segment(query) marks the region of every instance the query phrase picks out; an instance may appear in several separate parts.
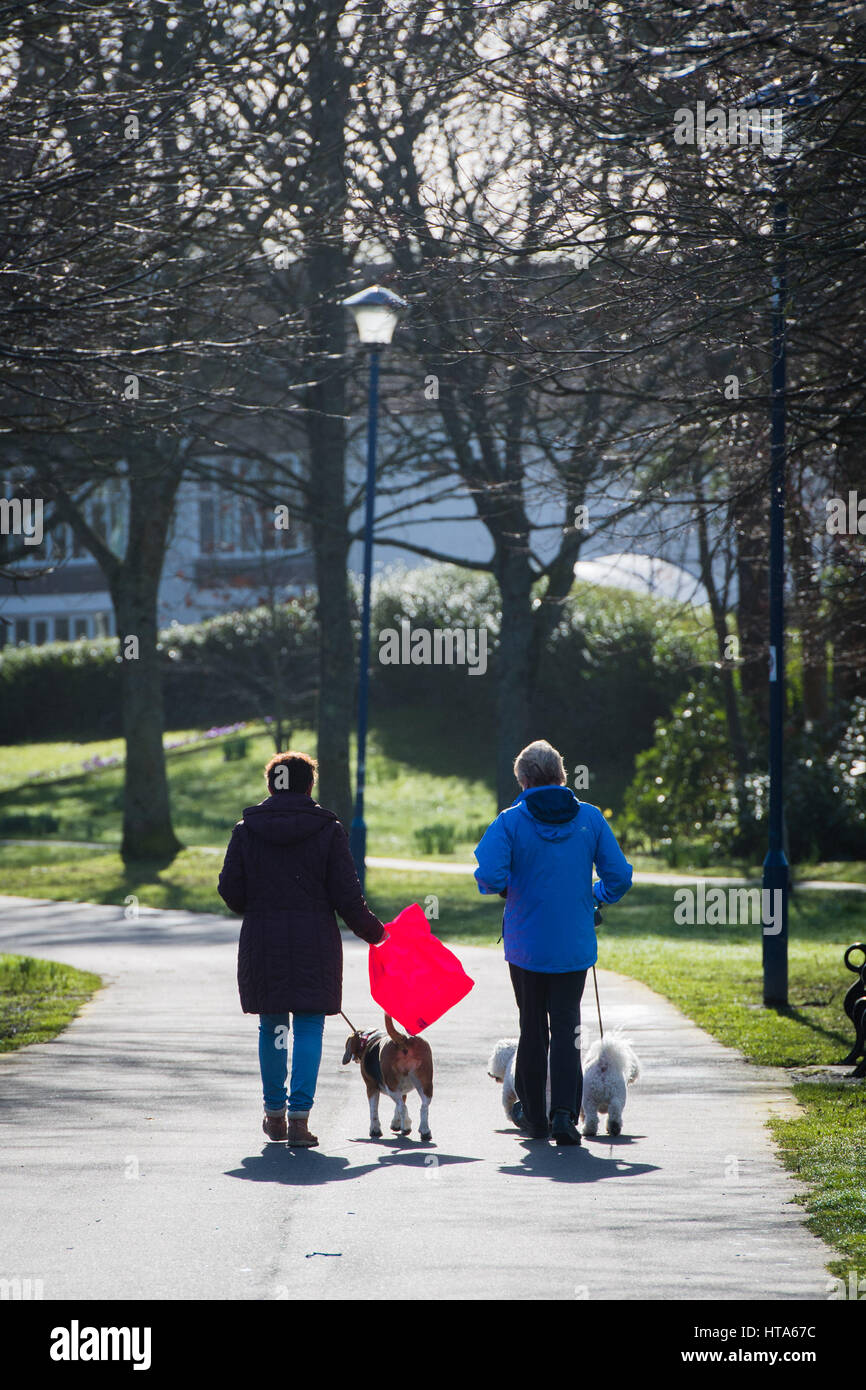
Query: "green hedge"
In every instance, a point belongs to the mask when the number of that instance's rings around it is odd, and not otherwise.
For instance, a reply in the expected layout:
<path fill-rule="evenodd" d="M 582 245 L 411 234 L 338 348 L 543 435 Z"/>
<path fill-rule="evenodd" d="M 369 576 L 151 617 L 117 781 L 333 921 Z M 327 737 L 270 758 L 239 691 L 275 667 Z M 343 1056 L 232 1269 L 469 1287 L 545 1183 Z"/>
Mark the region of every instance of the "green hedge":
<path fill-rule="evenodd" d="M 279 606 L 276 622 L 269 608 L 256 608 L 193 625 L 174 625 L 160 634 L 160 647 L 167 728 L 205 727 L 273 714 L 275 680 L 297 714 L 299 701 L 311 708 L 310 672 L 315 670 L 317 644 L 313 597 L 307 596 Z M 0 655 L 0 744 L 11 744 L 39 739 L 68 738 L 84 741 L 121 735 L 119 642 L 116 637 L 6 649 Z"/>
<path fill-rule="evenodd" d="M 11 744 L 38 739 L 65 738 L 88 740 L 118 736 L 121 732 L 120 711 L 120 661 L 116 637 L 52 643 L 37 647 L 5 648 L 0 655 L 0 743 Z"/>

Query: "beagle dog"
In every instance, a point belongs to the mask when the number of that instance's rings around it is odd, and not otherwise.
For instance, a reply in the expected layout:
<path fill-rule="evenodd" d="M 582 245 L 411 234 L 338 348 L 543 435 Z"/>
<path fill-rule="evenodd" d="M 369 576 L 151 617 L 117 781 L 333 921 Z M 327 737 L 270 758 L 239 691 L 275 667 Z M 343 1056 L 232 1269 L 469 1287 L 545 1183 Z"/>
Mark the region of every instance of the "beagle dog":
<path fill-rule="evenodd" d="M 433 1091 L 433 1062 L 431 1049 L 426 1040 L 397 1031 L 391 1017 L 385 1014 L 387 1041 L 379 1031 L 355 1032 L 347 1040 L 343 1060 L 343 1066 L 354 1060 L 359 1063 L 367 1091 L 370 1111 L 370 1138 L 382 1138 L 378 1112 L 380 1095 L 387 1095 L 396 1105 L 390 1127 L 392 1131 L 406 1135 L 411 1132 L 411 1123 L 406 1104 L 408 1092 L 414 1088 L 421 1097 L 419 1128 L 420 1139 L 431 1141 L 428 1113 Z"/>

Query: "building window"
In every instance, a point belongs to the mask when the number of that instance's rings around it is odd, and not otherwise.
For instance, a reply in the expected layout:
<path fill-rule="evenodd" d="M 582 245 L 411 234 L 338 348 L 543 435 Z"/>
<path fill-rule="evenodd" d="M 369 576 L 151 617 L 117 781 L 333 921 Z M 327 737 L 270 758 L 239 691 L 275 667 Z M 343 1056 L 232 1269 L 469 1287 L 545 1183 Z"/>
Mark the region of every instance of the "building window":
<path fill-rule="evenodd" d="M 106 614 L 99 612 L 94 615 L 94 637 L 105 637 L 109 635 L 109 626 Z"/>
<path fill-rule="evenodd" d="M 29 642 L 29 633 L 30 625 L 28 619 L 19 619 L 15 621 L 14 630 L 15 635 L 14 638 L 16 644 L 25 644 Z"/>
<path fill-rule="evenodd" d="M 213 554 L 215 546 L 215 510 L 213 498 L 208 497 L 201 497 L 199 501 L 199 546 L 201 554 Z"/>
<path fill-rule="evenodd" d="M 87 617 L 74 618 L 74 635 L 75 639 L 86 638 L 89 634 L 89 623 Z"/>
<path fill-rule="evenodd" d="M 69 641 L 69 621 L 68 617 L 59 617 L 54 619 L 54 639 L 57 641 Z"/>
<path fill-rule="evenodd" d="M 35 645 L 42 645 L 47 642 L 48 634 L 48 625 L 47 620 L 35 620 L 33 626 L 34 630 L 33 641 Z"/>

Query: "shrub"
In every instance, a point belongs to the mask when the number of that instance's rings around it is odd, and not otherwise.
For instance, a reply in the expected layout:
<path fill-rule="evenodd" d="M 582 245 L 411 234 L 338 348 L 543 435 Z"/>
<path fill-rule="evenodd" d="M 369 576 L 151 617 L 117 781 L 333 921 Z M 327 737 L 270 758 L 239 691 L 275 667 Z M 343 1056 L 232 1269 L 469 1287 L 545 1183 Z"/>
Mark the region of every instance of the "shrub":
<path fill-rule="evenodd" d="M 437 822 L 418 828 L 414 833 L 415 842 L 421 852 L 427 855 L 435 853 L 446 854 L 453 852 L 456 843 L 457 827 L 451 822 Z"/>
<path fill-rule="evenodd" d="M 276 714 L 275 703 L 284 700 L 284 715 L 310 714 L 316 666 L 317 636 L 313 597 L 307 595 L 276 606 L 245 610 L 193 625 L 173 625 L 161 633 L 159 642 L 167 728 L 206 727 Z M 0 652 L 0 742 L 9 744 L 33 739 L 70 738 L 84 741 L 121 735 L 120 655 L 117 637 L 7 649 Z"/>
<path fill-rule="evenodd" d="M 0 654 L 0 742 L 9 744 L 40 738 L 98 739 L 118 736 L 121 732 L 120 705 L 120 675 L 117 638 L 105 638 L 64 643 L 58 642 L 38 647 L 6 647 Z"/>
<path fill-rule="evenodd" d="M 725 719 L 714 682 L 698 682 L 675 707 L 671 717 L 657 722 L 653 745 L 637 756 L 635 775 L 625 797 L 627 826 L 659 844 L 668 863 L 675 868 L 684 858 L 695 859 L 694 839 L 704 841 L 703 855 L 710 851 L 753 859 L 763 855 L 768 840 L 769 778 L 766 772 L 749 771 L 740 787 L 728 745 Z M 857 699 L 842 731 L 831 735 L 828 753 L 827 734 L 809 728 L 789 741 L 784 769 L 787 849 L 792 861 L 859 857 L 866 835 L 866 699 Z"/>
<path fill-rule="evenodd" d="M 637 755 L 634 777 L 625 794 L 626 823 L 644 833 L 651 842 L 670 842 L 669 863 L 677 840 L 699 837 L 714 829 L 717 820 L 730 810 L 730 795 L 734 780 L 734 765 L 729 751 L 724 714 L 708 680 L 699 680 L 676 702 L 670 716 L 656 722 L 653 745 Z"/>
<path fill-rule="evenodd" d="M 586 799 L 616 805 L 633 771 L 635 754 L 652 741 L 654 720 L 669 710 L 672 700 L 683 690 L 701 647 L 694 618 L 682 618 L 676 605 L 636 595 L 578 583 L 537 659 L 530 722 L 533 735 L 546 737 L 562 750 L 570 776 L 576 763 L 587 764 L 591 775 Z M 438 705 L 455 740 L 473 743 L 466 757 L 485 741 L 492 773 L 492 737 L 496 724 L 497 641 L 500 618 L 497 587 L 492 575 L 446 565 L 409 570 L 393 567 L 377 577 L 374 585 L 372 661 L 373 705 L 377 711 L 406 705 L 425 712 Z M 488 632 L 488 675 L 470 675 L 465 667 L 381 665 L 377 660 L 378 635 L 385 627 L 399 630 L 402 617 L 414 628 L 485 628 Z"/>

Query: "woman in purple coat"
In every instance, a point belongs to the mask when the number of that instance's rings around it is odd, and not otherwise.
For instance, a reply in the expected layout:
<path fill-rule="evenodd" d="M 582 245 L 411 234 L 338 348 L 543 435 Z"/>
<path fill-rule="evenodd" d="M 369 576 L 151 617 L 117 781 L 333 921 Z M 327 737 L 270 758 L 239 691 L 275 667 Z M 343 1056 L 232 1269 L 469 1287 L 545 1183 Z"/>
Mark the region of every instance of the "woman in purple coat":
<path fill-rule="evenodd" d="M 319 1143 L 306 1124 L 313 1104 L 321 1056 L 325 1015 L 340 1013 L 342 998 L 342 943 L 335 910 L 355 934 L 373 945 L 386 938 L 383 925 L 367 906 L 349 849 L 347 834 L 336 815 L 311 799 L 318 766 L 308 755 L 291 751 L 273 757 L 265 769 L 269 797 L 246 810 L 232 833 L 217 888 L 230 910 L 243 915 L 238 956 L 238 981 L 242 1010 L 259 1015 L 259 1053 L 265 1112 L 262 1128 L 269 1139 L 308 1148 Z M 292 1064 L 286 1123 L 289 1018 L 292 1029 Z"/>

